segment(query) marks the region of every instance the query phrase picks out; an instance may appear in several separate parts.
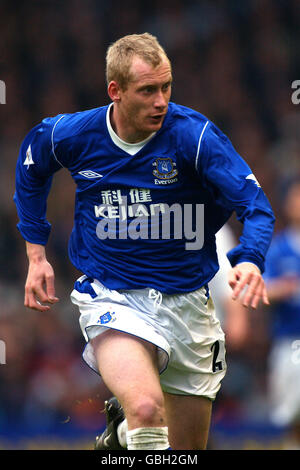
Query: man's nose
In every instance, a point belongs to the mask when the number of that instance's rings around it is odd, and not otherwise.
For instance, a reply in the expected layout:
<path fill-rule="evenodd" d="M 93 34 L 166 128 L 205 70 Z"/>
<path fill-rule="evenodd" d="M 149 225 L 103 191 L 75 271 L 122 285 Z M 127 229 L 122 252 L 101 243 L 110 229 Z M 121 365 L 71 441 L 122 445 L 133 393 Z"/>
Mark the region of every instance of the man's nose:
<path fill-rule="evenodd" d="M 167 98 L 163 92 L 162 91 L 158 91 L 155 97 L 155 98 L 154 106 L 157 108 L 164 108 L 167 104 Z"/>

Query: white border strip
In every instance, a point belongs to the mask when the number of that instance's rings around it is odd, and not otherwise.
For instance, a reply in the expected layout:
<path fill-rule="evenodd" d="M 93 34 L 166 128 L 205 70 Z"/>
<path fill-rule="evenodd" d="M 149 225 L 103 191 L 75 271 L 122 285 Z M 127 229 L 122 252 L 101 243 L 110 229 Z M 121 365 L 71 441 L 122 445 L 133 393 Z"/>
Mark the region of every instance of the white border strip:
<path fill-rule="evenodd" d="M 52 150 L 54 156 L 57 162 L 63 167 L 64 167 L 60 162 L 57 157 L 54 150 L 54 131 L 56 126 L 60 120 L 64 117 L 66 116 L 64 115 L 62 115 L 56 122 L 53 127 L 51 136 Z"/>
<path fill-rule="evenodd" d="M 198 144 L 197 153 L 196 157 L 195 164 L 196 171 L 198 171 L 197 167 L 198 161 L 200 150 L 201 141 L 206 128 L 209 122 L 208 120 L 202 130 L 201 135 L 200 135 Z"/>

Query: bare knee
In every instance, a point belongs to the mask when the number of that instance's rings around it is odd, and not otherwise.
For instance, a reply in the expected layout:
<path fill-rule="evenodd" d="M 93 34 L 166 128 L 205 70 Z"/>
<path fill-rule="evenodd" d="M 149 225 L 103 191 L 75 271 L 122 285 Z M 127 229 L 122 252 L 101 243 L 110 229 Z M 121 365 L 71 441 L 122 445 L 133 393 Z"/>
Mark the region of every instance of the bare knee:
<path fill-rule="evenodd" d="M 166 424 L 165 412 L 164 408 L 163 397 L 147 396 L 136 397 L 132 405 L 127 407 L 126 417 L 127 417 L 129 428 L 148 427 L 165 426 Z"/>

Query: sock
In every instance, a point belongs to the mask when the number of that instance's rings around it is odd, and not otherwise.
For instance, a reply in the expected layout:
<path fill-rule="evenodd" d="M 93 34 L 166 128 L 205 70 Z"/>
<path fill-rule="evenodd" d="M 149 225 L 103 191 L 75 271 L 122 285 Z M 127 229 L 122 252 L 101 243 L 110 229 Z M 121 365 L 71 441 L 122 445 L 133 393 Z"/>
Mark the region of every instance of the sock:
<path fill-rule="evenodd" d="M 127 423 L 127 419 L 125 419 L 118 425 L 117 430 L 117 434 L 119 443 L 122 447 L 126 448 L 127 446 L 127 436 L 126 436 L 128 429 Z"/>
<path fill-rule="evenodd" d="M 168 437 L 168 427 L 151 427 L 149 428 L 138 428 L 131 430 L 127 431 L 127 446 L 128 450 L 166 450 L 170 448 Z"/>

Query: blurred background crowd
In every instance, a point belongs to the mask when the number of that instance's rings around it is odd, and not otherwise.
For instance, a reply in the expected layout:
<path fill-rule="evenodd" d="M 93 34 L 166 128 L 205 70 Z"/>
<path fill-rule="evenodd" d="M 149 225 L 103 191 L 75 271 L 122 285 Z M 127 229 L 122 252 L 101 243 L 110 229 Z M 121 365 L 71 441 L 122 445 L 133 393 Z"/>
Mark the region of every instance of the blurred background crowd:
<path fill-rule="evenodd" d="M 74 184 L 65 170 L 56 173 L 48 205 L 48 218 L 53 227 L 48 246 L 48 258 L 55 269 L 57 294 L 61 301 L 49 312 L 42 314 L 23 308 L 23 292 L 27 269 L 24 242 L 16 228 L 17 216 L 12 199 L 14 191 L 14 172 L 20 144 L 28 131 L 45 117 L 109 104 L 105 80 L 105 53 L 109 44 L 123 35 L 148 31 L 156 36 L 165 48 L 173 64 L 174 82 L 172 100 L 195 109 L 213 121 L 229 136 L 238 152 L 246 159 L 273 206 L 276 216 L 276 233 L 280 232 L 287 223 L 283 207 L 283 197 L 293 178 L 300 175 L 300 106 L 292 103 L 292 82 L 300 78 L 300 2 L 296 0 L 163 0 L 110 0 L 14 0 L 0 0 L 0 79 L 6 83 L 6 104 L 0 104 L 0 338 L 6 345 L 6 364 L 0 364 L 0 448 L 91 448 L 95 434 L 104 426 L 103 402 L 110 394 L 95 373 L 86 366 L 81 358 L 84 341 L 79 330 L 78 313 L 69 300 L 69 294 L 78 274 L 67 258 L 67 244 L 73 221 Z M 220 312 L 228 338 L 227 354 L 228 372 L 214 407 L 210 448 L 281 448 L 287 445 L 287 422 L 273 423 L 269 416 L 270 409 L 268 371 L 272 337 L 272 305 L 226 321 L 228 308 L 224 304 Z M 229 224 L 232 238 L 239 238 L 241 226 L 232 218 Z"/>

